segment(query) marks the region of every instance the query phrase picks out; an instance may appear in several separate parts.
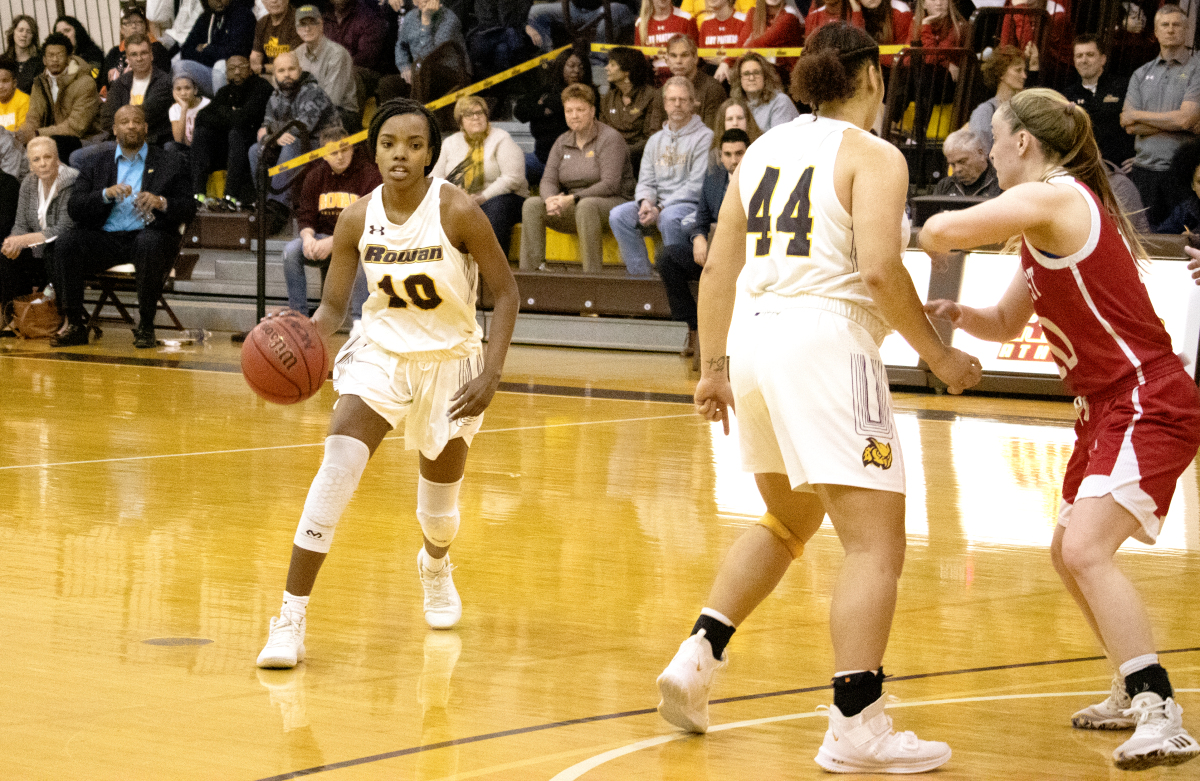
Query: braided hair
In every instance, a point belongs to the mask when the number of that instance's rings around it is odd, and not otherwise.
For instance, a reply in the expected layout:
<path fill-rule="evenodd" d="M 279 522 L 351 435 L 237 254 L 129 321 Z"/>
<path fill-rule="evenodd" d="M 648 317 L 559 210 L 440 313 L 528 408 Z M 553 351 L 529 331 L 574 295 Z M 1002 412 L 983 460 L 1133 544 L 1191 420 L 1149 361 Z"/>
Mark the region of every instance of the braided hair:
<path fill-rule="evenodd" d="M 371 121 L 368 133 L 368 147 L 372 155 L 376 153 L 378 138 L 383 124 L 392 117 L 408 114 L 417 114 L 423 116 L 427 123 L 432 162 L 424 167 L 424 174 L 428 176 L 440 155 L 442 144 L 442 136 L 440 128 L 432 112 L 421 103 L 407 98 L 397 98 L 386 101 L 378 108 Z"/>

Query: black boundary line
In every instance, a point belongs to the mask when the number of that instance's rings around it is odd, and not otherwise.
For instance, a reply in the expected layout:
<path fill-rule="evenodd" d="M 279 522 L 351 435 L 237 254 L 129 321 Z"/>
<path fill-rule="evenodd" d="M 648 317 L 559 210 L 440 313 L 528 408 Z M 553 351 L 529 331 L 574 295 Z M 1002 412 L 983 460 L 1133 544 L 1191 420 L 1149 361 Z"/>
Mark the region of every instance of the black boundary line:
<path fill-rule="evenodd" d="M 559 728 L 656 713 L 656 708 L 641 709 L 567 720 L 495 732 L 419 746 L 313 767 L 260 779 L 256 781 L 282 781 L 381 761 L 456 746 Z M 1001 665 L 888 677 L 892 681 L 914 680 L 974 673 L 1028 668 L 1105 660 L 1104 655 Z M 745 695 L 712 700 L 712 705 L 807 693 L 832 688 L 831 684 L 815 686 L 764 693 Z M 1159 655 L 1195 652 L 1200 651 L 1200 647 L 1159 650 Z"/>
<path fill-rule="evenodd" d="M 498 391 L 507 393 L 659 403 L 693 404 L 692 395 L 657 392 L 644 392 L 599 388 L 586 388 L 528 383 L 500 382 Z M 240 365 L 193 361 L 63 352 L 22 353 L 0 353 L 0 357 L 177 369 L 208 371 L 224 373 L 241 373 Z M 1017 424 L 1065 427 L 1073 426 L 1073 421 L 1032 416 L 1004 416 L 930 409 L 899 409 L 901 414 L 913 414 L 920 420 L 951 422 L 961 419 L 989 420 Z"/>

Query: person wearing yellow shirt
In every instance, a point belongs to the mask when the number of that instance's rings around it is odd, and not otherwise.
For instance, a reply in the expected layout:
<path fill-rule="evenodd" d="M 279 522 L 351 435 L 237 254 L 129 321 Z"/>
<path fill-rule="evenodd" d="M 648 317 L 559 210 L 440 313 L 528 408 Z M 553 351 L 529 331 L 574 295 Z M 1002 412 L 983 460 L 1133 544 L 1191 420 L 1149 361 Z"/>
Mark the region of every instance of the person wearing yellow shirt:
<path fill-rule="evenodd" d="M 18 67 L 15 63 L 8 61 L 0 61 L 0 126 L 7 130 L 14 131 L 23 124 L 29 107 L 30 100 L 27 94 L 17 89 L 16 83 Z"/>

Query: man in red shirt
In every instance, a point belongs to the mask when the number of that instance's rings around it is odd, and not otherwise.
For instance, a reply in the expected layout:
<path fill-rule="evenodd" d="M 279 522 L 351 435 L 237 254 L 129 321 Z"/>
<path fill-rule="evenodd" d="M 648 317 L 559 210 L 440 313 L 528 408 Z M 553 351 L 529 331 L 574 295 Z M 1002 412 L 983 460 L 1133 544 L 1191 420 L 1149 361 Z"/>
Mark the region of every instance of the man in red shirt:
<path fill-rule="evenodd" d="M 290 308 L 308 316 L 306 265 L 319 266 L 322 276 L 322 285 L 332 255 L 333 231 L 341 211 L 382 184 L 380 172 L 363 144 L 346 147 L 314 163 L 306 176 L 296 210 L 301 235 L 286 246 L 282 257 Z M 366 280 L 361 267 L 352 294 L 351 309 L 354 319 L 361 317 L 361 307 L 367 296 Z M 347 137 L 347 132 L 338 126 L 320 132 L 320 144 L 324 145 Z"/>

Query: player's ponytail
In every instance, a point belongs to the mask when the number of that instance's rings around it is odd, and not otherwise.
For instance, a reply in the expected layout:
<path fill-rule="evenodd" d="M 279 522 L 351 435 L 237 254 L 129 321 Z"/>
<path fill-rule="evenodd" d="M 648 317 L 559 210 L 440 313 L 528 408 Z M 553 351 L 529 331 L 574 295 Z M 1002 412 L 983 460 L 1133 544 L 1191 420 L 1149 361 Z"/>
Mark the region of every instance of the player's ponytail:
<path fill-rule="evenodd" d="M 373 115 L 368 132 L 368 148 L 372 156 L 376 154 L 378 138 L 384 122 L 392 117 L 407 114 L 419 114 L 425 118 L 428 126 L 430 148 L 432 152 L 431 163 L 424 167 L 424 174 L 429 175 L 440 156 L 442 137 L 440 128 L 432 112 L 419 102 L 405 98 L 396 98 L 384 102 Z"/>
<path fill-rule="evenodd" d="M 823 26 L 807 40 L 801 56 L 793 68 L 791 82 L 791 97 L 815 108 L 827 103 L 844 101 L 853 97 L 858 87 L 858 75 L 863 68 L 873 66 L 879 70 L 879 46 L 865 31 L 844 22 L 834 22 Z"/>
<path fill-rule="evenodd" d="M 1047 177 L 1064 170 L 1089 187 L 1100 199 L 1104 207 L 1116 221 L 1135 258 L 1140 260 L 1148 257 L 1136 230 L 1128 220 L 1110 185 L 1106 167 L 1093 134 L 1091 119 L 1085 110 L 1051 89 L 1033 88 L 1018 93 L 998 110 L 1014 134 L 1023 128 L 1039 141 L 1048 159 L 1056 165 Z"/>

